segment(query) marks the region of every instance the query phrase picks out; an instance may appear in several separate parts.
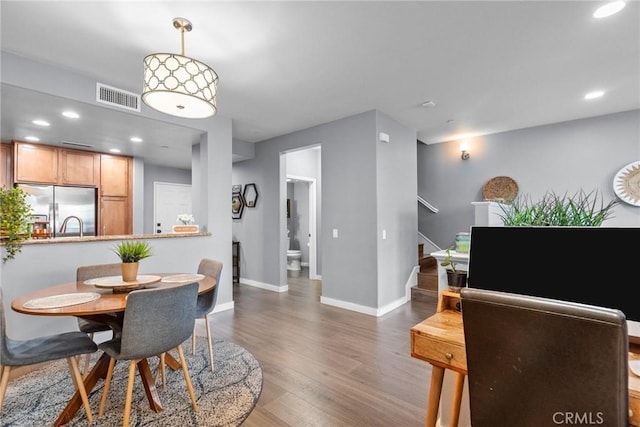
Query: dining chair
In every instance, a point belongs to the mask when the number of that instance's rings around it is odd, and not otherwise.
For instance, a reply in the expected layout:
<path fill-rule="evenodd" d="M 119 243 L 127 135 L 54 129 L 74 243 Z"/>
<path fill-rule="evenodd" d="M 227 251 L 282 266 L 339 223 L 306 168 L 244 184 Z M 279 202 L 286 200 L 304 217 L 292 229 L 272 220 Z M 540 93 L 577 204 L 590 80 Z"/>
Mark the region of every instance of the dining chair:
<path fill-rule="evenodd" d="M 76 357 L 82 355 L 97 352 L 97 345 L 85 333 L 78 331 L 56 334 L 25 340 L 16 340 L 9 338 L 6 332 L 4 305 L 1 287 L 0 289 L 0 371 L 1 375 L 0 386 L 0 410 L 1 410 L 12 367 L 25 366 L 62 359 L 67 359 L 75 389 L 79 392 L 89 422 L 93 422 L 93 416 L 84 384 L 78 365 Z"/>
<path fill-rule="evenodd" d="M 120 263 L 114 263 L 110 264 L 104 264 L 81 266 L 76 269 L 76 281 L 80 282 L 101 277 L 121 275 L 121 270 Z M 95 332 L 111 331 L 110 327 L 106 324 L 100 322 L 79 318 L 77 318 L 78 324 L 80 331 L 86 333 L 93 340 Z M 85 358 L 81 371 L 84 377 L 88 371 L 90 357 L 88 354 Z"/>
<path fill-rule="evenodd" d="M 216 284 L 211 290 L 197 296 L 196 318 L 203 318 L 205 321 L 211 370 L 214 371 L 214 363 L 212 339 L 208 315 L 215 307 L 217 300 L 218 288 L 221 272 L 223 267 L 223 263 L 219 261 L 210 259 L 202 259 L 199 264 L 197 273 L 212 277 L 216 280 Z M 192 337 L 192 354 L 195 354 L 195 325 Z"/>
<path fill-rule="evenodd" d="M 592 424 L 612 426 L 628 426 L 629 417 L 628 394 L 628 335 L 625 315 L 619 310 L 564 301 L 471 288 L 462 288 L 460 292 L 467 363 L 471 425 L 475 427 L 503 425 L 528 427 L 545 425 Z"/>
<path fill-rule="evenodd" d="M 181 366 L 194 411 L 198 410 L 197 404 L 181 344 L 191 336 L 195 321 L 195 309 L 199 283 L 194 282 L 185 285 L 136 290 L 128 294 L 120 337 L 99 344 L 98 348 L 111 356 L 99 409 L 99 418 L 103 415 L 116 360 L 129 360 L 128 379 L 123 424 L 128 427 L 129 421 L 136 364 L 144 359 L 162 354 L 174 348 L 178 353 Z"/>

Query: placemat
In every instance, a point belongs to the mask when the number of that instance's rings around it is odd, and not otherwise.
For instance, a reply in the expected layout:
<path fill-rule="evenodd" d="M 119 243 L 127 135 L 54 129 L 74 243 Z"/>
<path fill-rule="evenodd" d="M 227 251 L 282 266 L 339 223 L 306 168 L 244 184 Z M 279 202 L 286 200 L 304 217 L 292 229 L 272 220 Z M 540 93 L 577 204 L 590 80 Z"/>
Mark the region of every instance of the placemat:
<path fill-rule="evenodd" d="M 90 292 L 86 293 L 73 293 L 56 295 L 33 299 L 26 301 L 23 305 L 24 308 L 33 309 L 42 309 L 63 307 L 85 303 L 98 299 L 101 295 L 99 293 Z"/>
<path fill-rule="evenodd" d="M 155 283 L 160 281 L 161 277 L 156 275 L 138 275 L 135 282 L 124 282 L 121 275 L 119 276 L 109 276 L 85 280 L 83 284 L 92 285 L 99 288 L 105 288 L 117 290 L 118 289 L 133 289 L 142 287 L 146 285 Z"/>
<path fill-rule="evenodd" d="M 163 277 L 161 281 L 167 283 L 176 283 L 189 282 L 193 282 L 201 280 L 205 277 L 203 274 L 193 274 L 187 273 L 185 274 L 179 274 L 168 276 Z"/>

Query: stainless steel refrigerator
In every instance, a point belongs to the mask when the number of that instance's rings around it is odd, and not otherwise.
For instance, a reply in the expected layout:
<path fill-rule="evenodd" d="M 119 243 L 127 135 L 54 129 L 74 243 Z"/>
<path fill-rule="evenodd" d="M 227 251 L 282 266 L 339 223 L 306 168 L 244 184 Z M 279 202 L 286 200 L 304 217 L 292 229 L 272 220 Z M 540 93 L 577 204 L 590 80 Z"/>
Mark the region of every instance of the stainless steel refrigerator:
<path fill-rule="evenodd" d="M 29 195 L 27 199 L 33 209 L 32 213 L 40 218 L 45 214 L 50 225 L 51 237 L 79 237 L 81 233 L 85 236 L 96 236 L 97 198 L 97 189 L 88 187 L 73 187 L 63 186 L 18 184 L 17 186 L 25 190 Z M 61 231 L 62 225 L 66 222 L 65 230 Z"/>

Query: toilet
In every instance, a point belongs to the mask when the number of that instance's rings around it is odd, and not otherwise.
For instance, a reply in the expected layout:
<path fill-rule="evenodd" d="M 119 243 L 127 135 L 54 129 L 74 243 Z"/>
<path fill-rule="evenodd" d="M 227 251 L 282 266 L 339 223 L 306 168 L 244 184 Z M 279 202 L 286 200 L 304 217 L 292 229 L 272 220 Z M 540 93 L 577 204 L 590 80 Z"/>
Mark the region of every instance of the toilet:
<path fill-rule="evenodd" d="M 297 250 L 287 249 L 287 270 L 294 272 L 299 272 L 301 269 L 301 264 L 302 250 Z M 288 238 L 288 242 L 290 246 L 290 239 Z"/>
<path fill-rule="evenodd" d="M 301 271 L 301 264 L 302 250 L 287 250 L 287 270 L 296 271 Z"/>

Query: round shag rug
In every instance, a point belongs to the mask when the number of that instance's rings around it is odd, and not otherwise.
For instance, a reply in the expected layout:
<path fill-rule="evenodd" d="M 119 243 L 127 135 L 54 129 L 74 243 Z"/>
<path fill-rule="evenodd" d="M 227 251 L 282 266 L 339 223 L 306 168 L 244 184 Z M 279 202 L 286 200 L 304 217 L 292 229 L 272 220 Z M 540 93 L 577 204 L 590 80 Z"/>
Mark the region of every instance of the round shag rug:
<path fill-rule="evenodd" d="M 263 379 L 261 367 L 253 355 L 242 347 L 227 341 L 214 340 L 214 373 L 210 369 L 208 352 L 205 337 L 196 337 L 196 355 L 191 355 L 191 339 L 182 344 L 199 409 L 194 413 L 182 372 L 166 368 L 166 389 L 158 379 L 157 389 L 164 411 L 157 413 L 151 410 L 138 374 L 136 370 L 130 419 L 130 426 L 240 426 L 256 405 L 262 389 Z M 30 427 L 52 425 L 67 403 L 74 391 L 67 360 L 59 360 L 9 382 L 0 418 L 3 427 L 16 426 Z M 95 419 L 90 425 L 82 406 L 68 426 L 122 426 L 129 361 L 118 361 L 115 366 L 113 377 L 103 417 L 97 418 L 104 383 L 101 379 L 88 396 Z M 159 359 L 155 357 L 148 361 L 154 374 Z M 92 363 L 96 362 L 101 352 L 92 355 Z M 177 352 L 170 352 L 177 358 Z"/>

